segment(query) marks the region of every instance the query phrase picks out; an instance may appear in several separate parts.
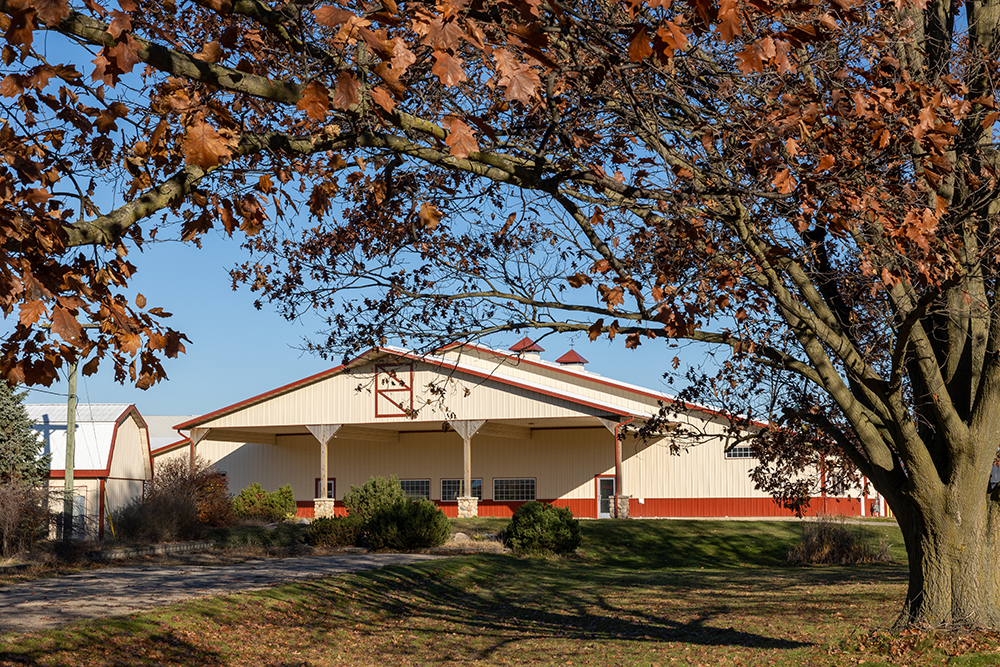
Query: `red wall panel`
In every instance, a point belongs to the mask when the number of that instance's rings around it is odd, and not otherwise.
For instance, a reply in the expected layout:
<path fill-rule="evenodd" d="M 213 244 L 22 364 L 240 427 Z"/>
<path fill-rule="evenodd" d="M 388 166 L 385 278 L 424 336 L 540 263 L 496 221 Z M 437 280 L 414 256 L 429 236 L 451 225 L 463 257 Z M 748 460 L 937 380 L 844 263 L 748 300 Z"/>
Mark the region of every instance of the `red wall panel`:
<path fill-rule="evenodd" d="M 784 508 L 770 498 L 646 498 L 642 505 L 633 497 L 630 502 L 630 516 L 634 518 L 651 517 L 775 517 L 795 516 L 792 512 Z M 832 515 L 861 516 L 861 503 L 860 499 L 813 497 L 805 512 L 807 516 Z"/>
<path fill-rule="evenodd" d="M 635 518 L 680 517 L 780 517 L 793 516 L 792 512 L 782 507 L 770 498 L 647 498 L 641 505 L 635 497 L 630 502 L 630 517 Z M 861 516 L 861 499 L 814 497 L 805 512 L 806 516 L 834 515 Z M 570 509 L 574 516 L 582 518 L 596 518 L 596 499 L 556 499 L 540 501 Z M 478 516 L 509 518 L 524 502 L 484 501 L 479 502 Z M 313 501 L 296 501 L 298 518 L 314 518 Z M 450 518 L 457 517 L 457 504 L 434 502 Z M 334 510 L 337 516 L 346 515 L 347 509 L 339 502 Z"/>

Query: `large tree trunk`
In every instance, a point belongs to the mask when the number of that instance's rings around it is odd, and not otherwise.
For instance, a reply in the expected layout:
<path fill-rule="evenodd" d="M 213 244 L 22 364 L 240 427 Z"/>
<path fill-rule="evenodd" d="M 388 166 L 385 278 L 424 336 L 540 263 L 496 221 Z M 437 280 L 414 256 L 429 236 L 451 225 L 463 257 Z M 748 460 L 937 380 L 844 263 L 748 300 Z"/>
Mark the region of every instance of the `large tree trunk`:
<path fill-rule="evenodd" d="M 1000 627 L 1000 542 L 997 529 L 1000 518 L 1000 507 L 996 501 L 987 496 L 985 491 L 978 495 L 978 502 L 964 503 L 964 508 L 950 510 L 946 507 L 921 507 L 915 502 L 904 502 L 895 510 L 903 535 L 909 559 L 909 585 L 905 603 L 896 626 Z"/>

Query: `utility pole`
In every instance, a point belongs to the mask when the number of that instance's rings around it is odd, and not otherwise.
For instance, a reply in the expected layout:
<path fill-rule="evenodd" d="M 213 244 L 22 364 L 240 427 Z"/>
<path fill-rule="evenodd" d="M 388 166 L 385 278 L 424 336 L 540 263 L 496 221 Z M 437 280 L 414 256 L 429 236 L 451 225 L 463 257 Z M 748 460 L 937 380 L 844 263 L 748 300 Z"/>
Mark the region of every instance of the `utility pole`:
<path fill-rule="evenodd" d="M 77 360 L 72 360 L 69 364 L 67 415 L 66 453 L 64 475 L 63 531 L 63 538 L 66 542 L 73 540 L 74 524 L 74 491 L 76 409 L 78 400 L 77 393 Z M 83 324 L 80 328 L 87 329 L 98 328 L 97 324 Z"/>

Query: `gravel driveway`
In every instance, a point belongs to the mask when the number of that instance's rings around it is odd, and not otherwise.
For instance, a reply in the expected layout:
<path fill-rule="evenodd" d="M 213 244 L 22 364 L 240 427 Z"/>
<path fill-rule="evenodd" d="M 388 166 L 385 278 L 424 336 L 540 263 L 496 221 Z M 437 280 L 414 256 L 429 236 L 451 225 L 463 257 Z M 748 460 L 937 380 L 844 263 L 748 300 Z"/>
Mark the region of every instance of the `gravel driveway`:
<path fill-rule="evenodd" d="M 0 588 L 0 633 L 34 631 L 54 628 L 74 620 L 123 615 L 194 598 L 256 590 L 280 583 L 417 562 L 441 557 L 421 554 L 372 554 L 364 553 L 254 560 L 231 565 L 166 567 L 142 565 L 105 568 L 45 579 L 39 579 Z"/>

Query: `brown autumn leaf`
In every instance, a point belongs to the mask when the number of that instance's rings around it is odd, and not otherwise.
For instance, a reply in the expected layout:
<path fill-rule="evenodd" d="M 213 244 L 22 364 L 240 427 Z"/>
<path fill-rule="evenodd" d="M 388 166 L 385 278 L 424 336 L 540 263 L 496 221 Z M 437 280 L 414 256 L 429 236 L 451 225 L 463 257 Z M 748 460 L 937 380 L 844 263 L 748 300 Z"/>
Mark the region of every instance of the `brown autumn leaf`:
<path fill-rule="evenodd" d="M 217 212 L 223 224 L 225 231 L 231 236 L 233 232 L 237 229 L 238 224 L 233 211 L 231 202 L 227 199 L 222 199 L 220 204 L 217 207 Z"/>
<path fill-rule="evenodd" d="M 265 194 L 270 194 L 276 191 L 275 190 L 273 183 L 269 174 L 263 174 L 259 177 L 257 189 Z"/>
<path fill-rule="evenodd" d="M 35 12 L 30 8 L 25 10 L 13 12 L 10 18 L 10 22 L 7 28 L 5 36 L 9 45 L 16 46 L 20 46 L 22 54 L 26 53 L 31 47 L 33 40 L 35 24 Z"/>
<path fill-rule="evenodd" d="M 588 329 L 588 336 L 590 341 L 594 341 L 598 339 L 601 335 L 604 324 L 604 319 L 600 318 L 591 325 Z"/>
<path fill-rule="evenodd" d="M 84 364 L 81 370 L 84 376 L 91 376 L 97 372 L 100 361 L 100 357 L 94 357 Z"/>
<path fill-rule="evenodd" d="M 135 302 L 137 307 L 141 309 L 145 308 L 147 301 L 144 295 L 138 292 Z"/>
<path fill-rule="evenodd" d="M 231 149 L 228 143 L 217 130 L 200 118 L 196 118 L 193 124 L 189 126 L 181 142 L 182 147 L 188 163 L 206 169 L 212 168 L 228 160 L 232 153 Z"/>
<path fill-rule="evenodd" d="M 78 340 L 82 330 L 81 326 L 76 316 L 67 309 L 55 304 L 52 310 L 51 325 L 51 329 L 52 333 L 59 335 L 64 341 L 73 342 Z"/>
<path fill-rule="evenodd" d="M 630 61 L 635 62 L 641 62 L 653 54 L 653 50 L 650 44 L 650 39 L 645 26 L 643 25 L 636 30 L 631 37 L 629 42 L 628 51 Z"/>
<path fill-rule="evenodd" d="M 793 191 L 796 187 L 797 183 L 789 168 L 785 168 L 778 173 L 773 180 L 773 184 L 776 189 L 783 194 L 787 194 Z"/>
<path fill-rule="evenodd" d="M 199 3 L 222 14 L 227 14 L 232 12 L 232 4 L 231 0 L 199 0 Z"/>
<path fill-rule="evenodd" d="M 353 73 L 349 72 L 342 72 L 337 76 L 335 91 L 333 97 L 333 105 L 337 108 L 345 110 L 358 103 L 360 92 L 360 83 Z"/>
<path fill-rule="evenodd" d="M 737 37 L 742 34 L 741 20 L 739 14 L 739 4 L 738 0 L 721 0 L 719 6 L 719 31 L 724 41 L 730 43 Z"/>
<path fill-rule="evenodd" d="M 71 11 L 68 0 L 35 0 L 34 5 L 38 18 L 48 25 L 57 25 L 70 15 Z"/>
<path fill-rule="evenodd" d="M 392 54 L 391 65 L 394 70 L 399 70 L 401 74 L 411 65 L 416 62 L 416 56 L 408 47 L 404 40 L 396 36 L 390 43 L 392 44 Z"/>
<path fill-rule="evenodd" d="M 537 73 L 528 65 L 522 64 L 508 77 L 501 79 L 500 83 L 505 89 L 505 98 L 510 101 L 518 101 L 526 105 L 530 102 L 536 91 L 540 88 L 541 82 Z"/>
<path fill-rule="evenodd" d="M 586 273 L 578 273 L 567 277 L 567 280 L 573 288 L 579 288 L 592 283 L 592 279 Z"/>
<path fill-rule="evenodd" d="M 387 112 L 391 114 L 396 104 L 391 94 L 381 87 L 377 87 L 371 90 L 372 99 L 382 108 Z"/>
<path fill-rule="evenodd" d="M 428 202 L 422 202 L 418 215 L 418 216 L 422 224 L 429 230 L 434 230 L 438 225 L 442 217 L 442 213 L 432 204 Z"/>
<path fill-rule="evenodd" d="M 7 97 L 15 97 L 23 93 L 24 89 L 17 75 L 9 74 L 0 82 L 0 95 Z"/>
<path fill-rule="evenodd" d="M 117 10 L 112 10 L 110 13 L 112 19 L 108 26 L 106 32 L 117 40 L 123 33 L 131 31 L 132 27 L 131 19 L 128 14 Z"/>
<path fill-rule="evenodd" d="M 457 117 L 452 117 L 449 128 L 450 132 L 444 143 L 449 146 L 451 155 L 459 159 L 466 159 L 472 151 L 479 152 L 479 147 L 476 138 L 471 127 Z"/>
<path fill-rule="evenodd" d="M 463 68 L 463 61 L 459 58 L 446 51 L 433 51 L 435 62 L 432 68 L 432 73 L 436 75 L 443 84 L 450 87 L 467 80 L 467 77 Z"/>
<path fill-rule="evenodd" d="M 822 156 L 822 157 L 816 168 L 815 173 L 821 173 L 826 171 L 830 169 L 835 165 L 835 159 L 832 155 L 826 154 Z"/>
<path fill-rule="evenodd" d="M 205 43 L 200 53 L 194 55 L 193 58 L 204 62 L 217 63 L 221 61 L 223 57 L 223 50 L 221 44 L 218 42 L 213 40 Z"/>
<path fill-rule="evenodd" d="M 44 303 L 39 300 L 22 301 L 19 305 L 19 322 L 24 326 L 30 326 L 46 315 L 48 310 Z"/>
<path fill-rule="evenodd" d="M 124 39 L 109 51 L 109 55 L 113 58 L 118 69 L 123 73 L 131 72 L 135 65 L 142 61 L 139 56 L 140 45 L 138 41 L 134 39 L 131 34 L 126 34 Z"/>
<path fill-rule="evenodd" d="M 351 11 L 329 5 L 325 5 L 315 9 L 314 14 L 318 23 L 327 27 L 335 27 L 347 22 L 356 15 Z"/>
<path fill-rule="evenodd" d="M 330 101 L 329 92 L 325 85 L 318 81 L 314 80 L 308 84 L 302 92 L 302 95 L 295 106 L 299 110 L 305 112 L 308 117 L 313 120 L 321 120 L 325 117 L 330 105 Z"/>

